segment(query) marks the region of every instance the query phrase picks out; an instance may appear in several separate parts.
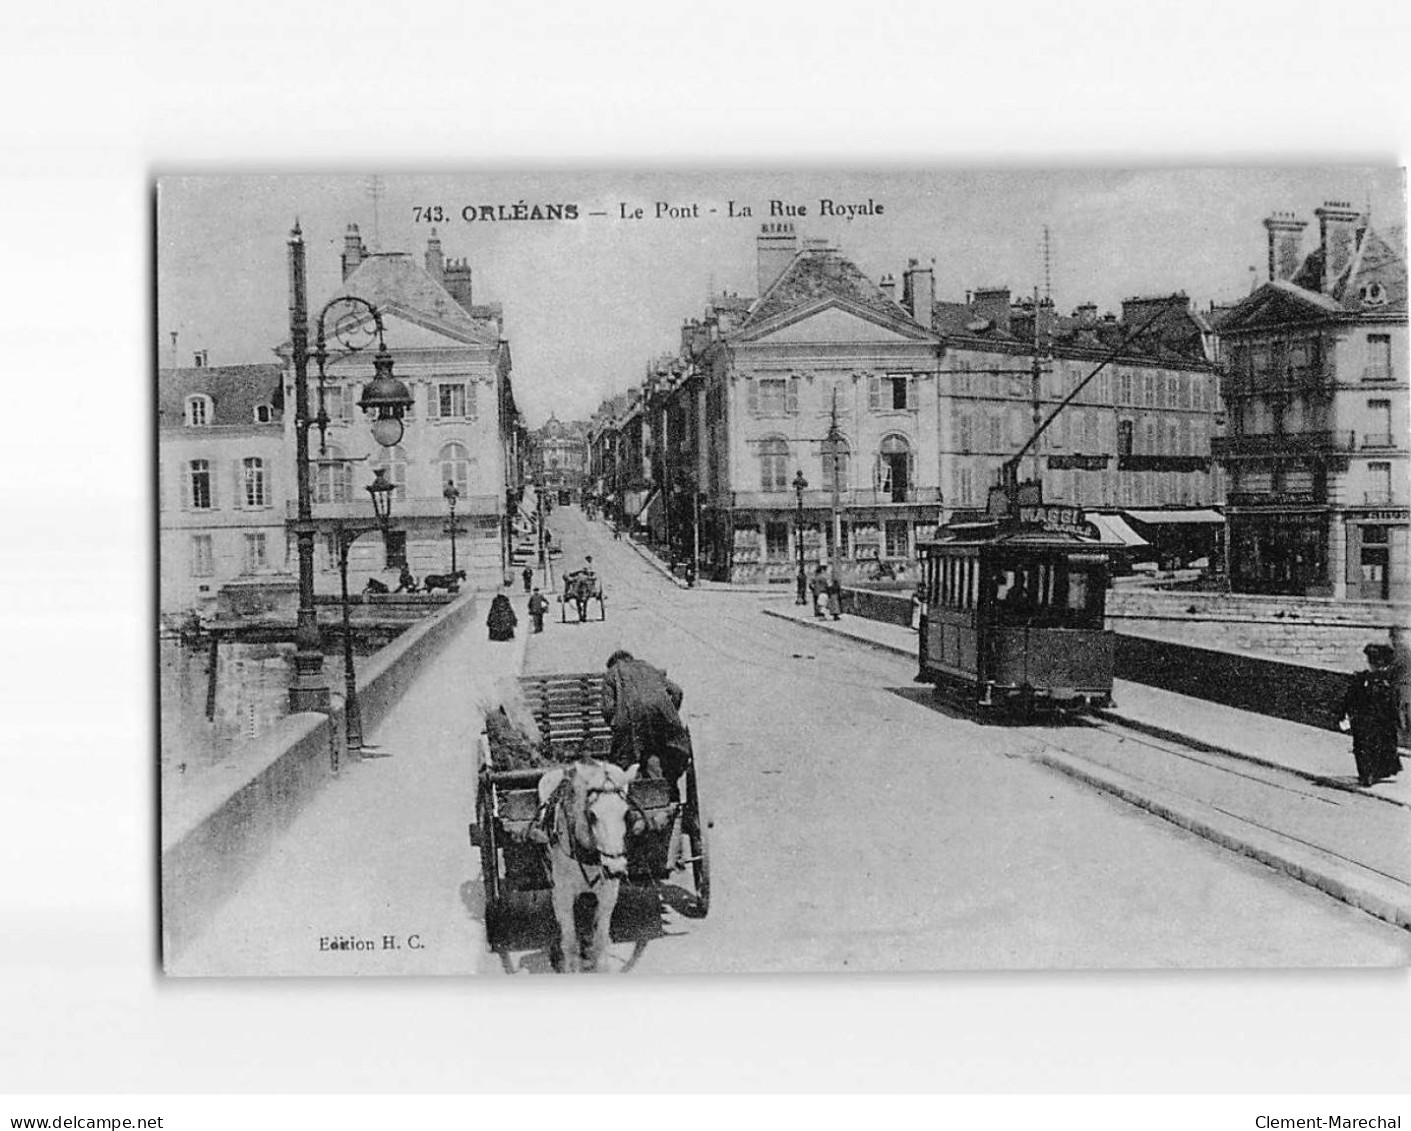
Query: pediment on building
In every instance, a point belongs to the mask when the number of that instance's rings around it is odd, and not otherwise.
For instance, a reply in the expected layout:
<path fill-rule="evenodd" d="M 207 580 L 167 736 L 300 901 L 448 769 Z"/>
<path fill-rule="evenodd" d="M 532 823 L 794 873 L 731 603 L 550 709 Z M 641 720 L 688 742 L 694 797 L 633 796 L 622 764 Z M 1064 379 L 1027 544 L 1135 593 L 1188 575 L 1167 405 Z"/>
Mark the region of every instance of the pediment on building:
<path fill-rule="evenodd" d="M 1220 320 L 1219 332 L 1223 335 L 1238 332 L 1305 322 L 1320 322 L 1346 313 L 1341 305 L 1327 296 L 1283 281 L 1278 281 L 1264 285 L 1239 303 Z"/>
<path fill-rule="evenodd" d="M 810 307 L 792 310 L 778 318 L 747 328 L 736 340 L 754 343 L 918 343 L 935 340 L 916 324 L 836 297 L 830 297 Z"/>

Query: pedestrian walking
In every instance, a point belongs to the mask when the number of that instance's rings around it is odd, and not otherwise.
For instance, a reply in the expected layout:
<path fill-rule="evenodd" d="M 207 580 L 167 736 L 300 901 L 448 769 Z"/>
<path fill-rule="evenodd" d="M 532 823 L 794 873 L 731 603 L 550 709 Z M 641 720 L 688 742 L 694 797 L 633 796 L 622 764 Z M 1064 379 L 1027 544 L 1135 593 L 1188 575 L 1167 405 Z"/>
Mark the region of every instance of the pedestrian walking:
<path fill-rule="evenodd" d="M 507 641 L 514 638 L 517 618 L 507 594 L 499 593 L 493 598 L 486 622 L 490 641 Z"/>
<path fill-rule="evenodd" d="M 532 588 L 533 572 L 533 568 L 527 565 L 522 571 L 522 579 L 525 593 L 530 593 Z"/>
<path fill-rule="evenodd" d="M 533 633 L 542 633 L 544 625 L 544 617 L 549 608 L 549 603 L 537 587 L 535 587 L 528 603 L 528 609 L 531 619 Z"/>
<path fill-rule="evenodd" d="M 816 567 L 814 574 L 808 580 L 808 588 L 812 601 L 813 613 L 816 618 L 826 618 L 825 610 L 827 595 L 827 567 L 821 564 Z"/>
<path fill-rule="evenodd" d="M 835 570 L 830 569 L 825 580 L 826 599 L 828 611 L 834 621 L 840 620 L 842 612 L 842 584 Z"/>
<path fill-rule="evenodd" d="M 1339 711 L 1339 728 L 1351 732 L 1359 784 L 1365 787 L 1400 772 L 1401 766 L 1397 743 L 1399 695 L 1394 672 L 1395 652 L 1389 644 L 1372 643 L 1364 649 L 1370 667 L 1354 675 Z"/>

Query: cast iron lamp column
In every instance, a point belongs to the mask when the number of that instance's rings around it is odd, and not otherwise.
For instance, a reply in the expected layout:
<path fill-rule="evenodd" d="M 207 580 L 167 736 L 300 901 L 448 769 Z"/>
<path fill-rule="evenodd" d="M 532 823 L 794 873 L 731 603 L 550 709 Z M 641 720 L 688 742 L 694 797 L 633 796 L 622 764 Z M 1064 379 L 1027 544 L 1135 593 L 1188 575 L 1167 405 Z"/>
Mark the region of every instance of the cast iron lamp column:
<path fill-rule="evenodd" d="M 800 468 L 796 473 L 792 485 L 796 493 L 798 504 L 796 528 L 797 554 L 798 561 L 796 605 L 805 605 L 807 601 L 807 581 L 804 556 L 803 521 L 803 494 L 809 485 Z"/>
<path fill-rule="evenodd" d="M 348 752 L 352 757 L 375 757 L 384 755 L 372 754 L 364 747 L 360 706 L 357 689 L 348 586 L 348 563 L 352 544 L 363 533 L 380 530 L 385 539 L 389 529 L 392 495 L 396 487 L 386 478 L 386 469 L 376 469 L 373 482 L 365 489 L 370 493 L 377 522 L 373 525 L 337 522 L 335 526 L 339 556 L 345 685 L 345 733 Z"/>
<path fill-rule="evenodd" d="M 310 415 L 308 384 L 309 341 L 305 251 L 301 228 L 296 221 L 288 240 L 291 354 L 294 371 L 297 511 L 294 525 L 299 563 L 299 605 L 294 639 L 296 647 L 290 693 L 290 711 L 329 711 L 329 689 L 323 671 L 322 639 L 317 622 L 314 597 L 314 544 L 317 528 L 313 520 L 310 476 L 309 429 L 316 424 L 324 435 L 329 421 L 321 395 L 317 417 Z M 374 359 L 374 378 L 365 388 L 358 407 L 373 417 L 372 436 L 382 447 L 394 447 L 403 437 L 402 417 L 414 401 L 406 386 L 394 377 L 392 358 L 386 350 L 381 313 L 371 302 L 356 296 L 346 295 L 333 299 L 322 308 L 317 319 L 317 347 L 312 355 L 317 362 L 320 391 L 324 388 L 326 363 L 325 322 L 329 311 L 340 305 L 347 308 L 335 325 L 335 334 L 349 353 L 365 348 L 376 334 L 378 349 Z M 369 317 L 375 329 L 367 330 Z"/>
<path fill-rule="evenodd" d="M 451 572 L 453 583 L 458 570 L 456 537 L 458 532 L 455 513 L 457 501 L 460 494 L 453 481 L 448 481 L 442 495 L 447 501 L 449 512 L 449 520 L 448 531 L 451 542 Z"/>

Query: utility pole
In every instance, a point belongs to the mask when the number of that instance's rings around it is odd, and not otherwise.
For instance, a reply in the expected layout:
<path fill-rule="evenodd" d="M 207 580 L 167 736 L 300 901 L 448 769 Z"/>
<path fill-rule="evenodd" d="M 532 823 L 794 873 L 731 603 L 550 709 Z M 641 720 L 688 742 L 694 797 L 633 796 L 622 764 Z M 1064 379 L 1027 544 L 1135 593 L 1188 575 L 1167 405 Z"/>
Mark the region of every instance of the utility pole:
<path fill-rule="evenodd" d="M 838 453 L 841 436 L 838 425 L 837 388 L 835 383 L 832 393 L 832 401 L 827 442 L 829 453 L 832 458 L 831 491 L 832 547 L 830 562 L 834 575 L 839 576 L 841 549 L 841 519 L 842 511 Z"/>

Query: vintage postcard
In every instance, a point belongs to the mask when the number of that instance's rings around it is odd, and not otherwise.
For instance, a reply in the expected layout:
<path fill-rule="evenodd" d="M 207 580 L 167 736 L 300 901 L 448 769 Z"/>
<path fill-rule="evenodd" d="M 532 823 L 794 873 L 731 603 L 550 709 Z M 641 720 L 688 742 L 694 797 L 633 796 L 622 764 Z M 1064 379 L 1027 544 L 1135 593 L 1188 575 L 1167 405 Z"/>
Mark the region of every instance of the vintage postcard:
<path fill-rule="evenodd" d="M 160 630 L 160 840 L 164 969 L 179 976 L 509 975 L 586 971 L 644 974 L 1401 966 L 1411 962 L 1410 710 L 1411 509 L 1405 175 L 1397 167 L 1284 169 L 691 171 L 160 176 L 156 190 L 155 431 Z"/>

